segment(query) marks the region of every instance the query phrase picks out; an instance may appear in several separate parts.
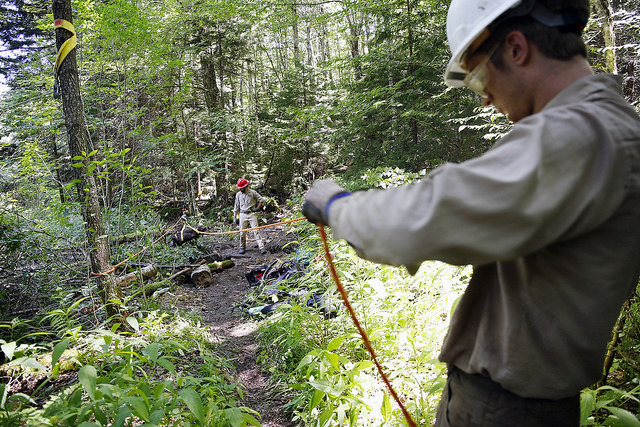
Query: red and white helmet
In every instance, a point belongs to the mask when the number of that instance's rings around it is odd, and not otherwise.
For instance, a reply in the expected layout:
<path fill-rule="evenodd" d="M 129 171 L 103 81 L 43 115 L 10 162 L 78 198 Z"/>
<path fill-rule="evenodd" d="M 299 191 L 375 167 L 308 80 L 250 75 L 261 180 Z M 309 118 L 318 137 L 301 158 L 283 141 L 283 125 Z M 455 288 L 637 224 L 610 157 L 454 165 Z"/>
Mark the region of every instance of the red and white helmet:
<path fill-rule="evenodd" d="M 244 188 L 249 185 L 249 181 L 244 178 L 239 178 L 237 182 L 237 188 L 240 189 Z"/>

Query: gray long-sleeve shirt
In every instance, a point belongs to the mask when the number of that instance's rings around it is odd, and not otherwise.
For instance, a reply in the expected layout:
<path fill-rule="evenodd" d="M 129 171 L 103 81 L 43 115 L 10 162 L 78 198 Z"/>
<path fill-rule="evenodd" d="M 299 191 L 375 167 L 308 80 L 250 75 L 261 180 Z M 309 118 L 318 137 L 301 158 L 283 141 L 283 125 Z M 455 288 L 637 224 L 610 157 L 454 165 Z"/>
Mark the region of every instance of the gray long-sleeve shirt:
<path fill-rule="evenodd" d="M 428 259 L 475 266 L 473 277 L 454 314 L 440 358 L 466 372 L 484 374 L 520 396 L 555 399 L 574 395 L 600 377 L 607 342 L 621 306 L 637 283 L 640 263 L 640 117 L 620 94 L 620 81 L 609 75 L 588 76 L 567 87 L 538 113 L 519 121 L 509 133 L 484 155 L 460 164 L 447 164 L 433 171 L 428 178 L 406 187 L 357 193 L 333 202 L 328 218 L 335 237 L 347 240 L 363 258 L 393 265 L 414 265 Z"/>
<path fill-rule="evenodd" d="M 234 207 L 234 213 L 238 214 L 242 212 L 249 212 L 251 208 L 256 207 L 259 203 L 263 201 L 263 197 L 256 191 L 248 188 L 246 192 L 239 191 L 236 193 Z"/>

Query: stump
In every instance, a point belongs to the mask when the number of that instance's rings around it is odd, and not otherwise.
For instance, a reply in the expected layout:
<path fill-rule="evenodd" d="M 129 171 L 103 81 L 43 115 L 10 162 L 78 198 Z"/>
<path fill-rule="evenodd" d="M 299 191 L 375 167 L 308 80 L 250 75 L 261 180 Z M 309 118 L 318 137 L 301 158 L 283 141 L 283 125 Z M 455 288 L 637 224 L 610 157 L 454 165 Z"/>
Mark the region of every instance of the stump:
<path fill-rule="evenodd" d="M 203 264 L 193 270 L 191 274 L 191 278 L 194 284 L 202 287 L 209 286 L 213 283 L 212 276 L 210 267 L 206 264 Z"/>

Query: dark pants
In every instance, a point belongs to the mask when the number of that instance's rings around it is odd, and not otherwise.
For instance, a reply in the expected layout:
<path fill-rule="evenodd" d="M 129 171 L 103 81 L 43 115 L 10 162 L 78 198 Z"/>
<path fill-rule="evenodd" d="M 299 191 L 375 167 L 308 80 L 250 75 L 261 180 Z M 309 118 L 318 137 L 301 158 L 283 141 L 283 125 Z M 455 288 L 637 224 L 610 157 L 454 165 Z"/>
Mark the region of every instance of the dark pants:
<path fill-rule="evenodd" d="M 523 398 L 505 389 L 489 378 L 481 375 L 471 375 L 454 367 L 449 370 L 448 378 L 437 413 L 437 418 L 435 426 L 444 427 L 500 426 L 519 427 L 579 426 L 580 410 L 579 395 L 559 400 Z"/>

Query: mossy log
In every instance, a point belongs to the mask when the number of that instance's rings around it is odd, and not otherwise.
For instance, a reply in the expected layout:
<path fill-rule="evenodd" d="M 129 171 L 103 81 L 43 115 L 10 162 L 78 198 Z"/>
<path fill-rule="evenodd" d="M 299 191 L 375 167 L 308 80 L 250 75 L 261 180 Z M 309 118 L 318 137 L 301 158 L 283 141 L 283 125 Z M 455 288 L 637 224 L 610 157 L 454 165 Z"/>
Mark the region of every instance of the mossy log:
<path fill-rule="evenodd" d="M 184 273 L 188 272 L 191 268 L 185 268 L 165 279 L 157 282 L 152 283 L 148 283 L 144 285 L 144 291 L 145 295 L 149 296 L 153 294 L 157 290 L 163 287 L 167 286 L 167 287 L 172 285 L 172 280 Z"/>
<path fill-rule="evenodd" d="M 147 296 L 151 296 L 155 291 L 164 287 L 169 287 L 172 285 L 172 281 L 169 279 L 165 279 L 157 282 L 149 283 L 148 283 L 144 285 L 144 294 Z"/>
<path fill-rule="evenodd" d="M 207 264 L 211 272 L 219 272 L 225 269 L 231 268 L 235 265 L 233 261 L 231 260 L 225 260 L 221 261 L 218 261 Z"/>

